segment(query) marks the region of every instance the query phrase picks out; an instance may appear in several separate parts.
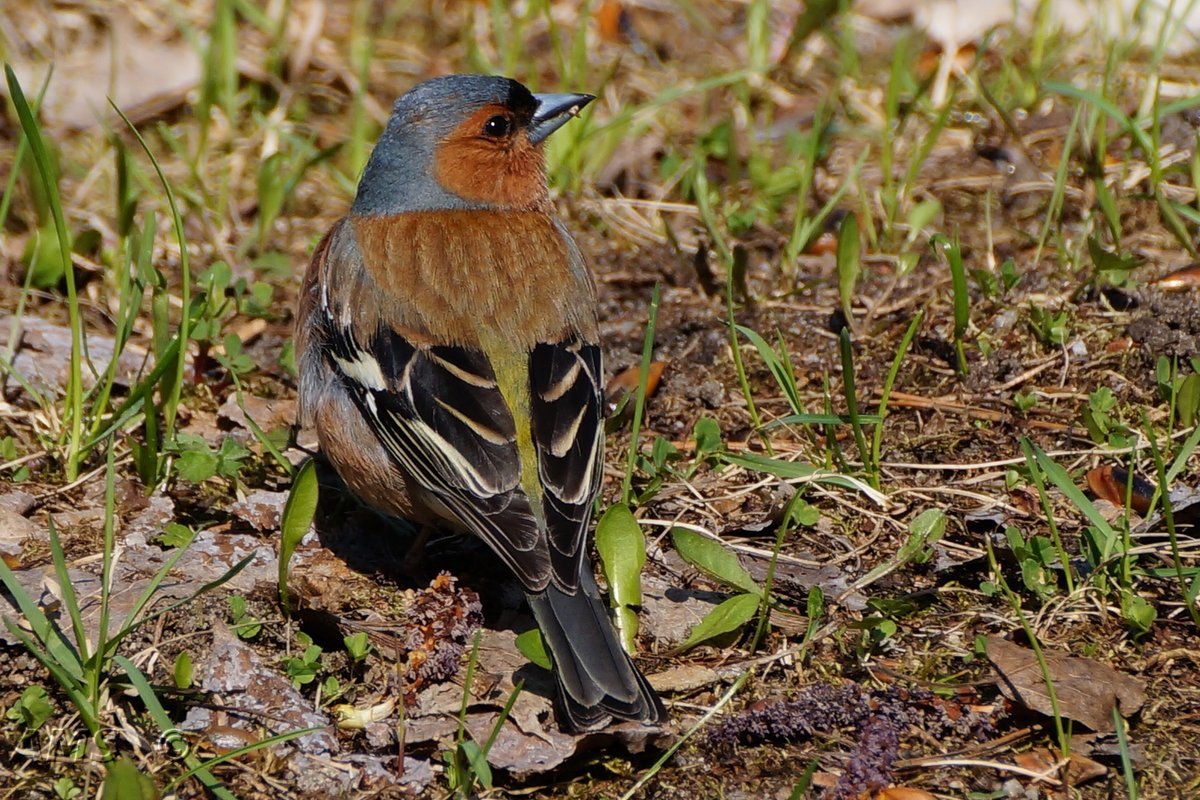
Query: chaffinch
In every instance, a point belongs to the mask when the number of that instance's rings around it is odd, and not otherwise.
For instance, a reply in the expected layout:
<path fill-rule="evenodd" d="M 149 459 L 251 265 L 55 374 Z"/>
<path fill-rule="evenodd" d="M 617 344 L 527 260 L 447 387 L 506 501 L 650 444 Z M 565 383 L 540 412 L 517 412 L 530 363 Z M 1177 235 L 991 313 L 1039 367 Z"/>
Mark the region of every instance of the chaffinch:
<path fill-rule="evenodd" d="M 555 667 L 560 725 L 569 732 L 599 729 L 615 719 L 660 724 L 667 716 L 660 700 L 620 644 L 595 582 L 590 557 L 590 519 L 603 468 L 602 374 L 594 283 L 578 247 L 554 213 L 546 185 L 542 142 L 594 97 L 583 94 L 533 94 L 517 81 L 499 77 L 455 75 L 425 81 L 400 98 L 367 164 L 350 211 L 320 242 L 308 269 L 301 297 L 296 341 L 302 421 L 316 426 L 321 450 L 356 496 L 382 512 L 426 523 L 446 522 L 482 537 L 520 581 Z"/>

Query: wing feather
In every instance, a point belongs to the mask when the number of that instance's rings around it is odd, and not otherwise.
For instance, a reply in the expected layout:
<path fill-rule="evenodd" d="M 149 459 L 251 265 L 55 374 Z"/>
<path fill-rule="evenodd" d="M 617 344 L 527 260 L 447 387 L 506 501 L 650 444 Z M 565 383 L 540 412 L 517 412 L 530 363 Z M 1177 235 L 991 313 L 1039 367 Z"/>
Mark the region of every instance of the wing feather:
<path fill-rule="evenodd" d="M 577 592 L 585 566 L 590 516 L 602 475 L 603 440 L 600 348 L 576 332 L 568 332 L 561 341 L 536 344 L 514 364 L 494 365 L 484 348 L 435 343 L 427 334 L 389 327 L 379 309 L 369 305 L 378 294 L 369 291 L 356 294 L 359 303 L 369 303 L 352 313 L 346 299 L 322 294 L 314 305 L 319 305 L 321 353 L 388 454 L 428 505 L 484 539 L 516 574 L 528 592 L 540 592 L 551 584 L 568 593 Z M 347 247 L 352 258 L 322 259 L 321 269 L 350 269 L 355 280 L 365 279 L 355 247 Z M 515 423 L 509 401 L 527 407 L 531 418 L 527 429 Z M 522 475 L 522 464 L 536 464 L 535 482 Z M 496 369 L 505 369 L 503 388 L 497 378 Z M 365 319 L 374 330 L 362 330 Z"/>
<path fill-rule="evenodd" d="M 585 556 L 588 527 L 593 501 L 600 486 L 603 454 L 602 398 L 600 385 L 601 359 L 599 347 L 576 337 L 564 342 L 539 344 L 532 350 L 530 365 L 532 397 L 533 436 L 538 449 L 539 477 L 544 488 L 545 508 L 553 561 L 559 574 L 568 574 L 568 564 L 577 565 L 569 574 L 578 574 L 578 562 Z"/>

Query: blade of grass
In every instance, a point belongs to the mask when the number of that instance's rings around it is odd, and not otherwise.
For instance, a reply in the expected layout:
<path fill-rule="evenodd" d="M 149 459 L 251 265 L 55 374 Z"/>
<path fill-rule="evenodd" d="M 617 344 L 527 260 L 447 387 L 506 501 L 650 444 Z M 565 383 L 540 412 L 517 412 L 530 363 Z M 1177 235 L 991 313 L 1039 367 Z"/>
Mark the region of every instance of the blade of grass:
<path fill-rule="evenodd" d="M 900 368 L 913 339 L 923 320 L 925 309 L 921 308 L 915 315 L 902 338 L 896 354 L 891 364 L 883 385 L 877 413 L 879 421 L 876 425 L 872 439 L 871 452 L 871 464 L 879 466 L 881 457 L 881 447 L 884 430 L 884 422 L 887 416 L 889 399 Z"/>
<path fill-rule="evenodd" d="M 39 128 L 11 66 L 5 63 L 5 71 L 10 100 L 16 111 L 32 157 L 46 190 L 58 240 L 67 293 L 68 316 L 71 333 L 71 346 L 66 394 L 67 450 L 65 460 L 66 482 L 72 482 L 78 477 L 80 461 L 85 453 L 82 449 L 83 423 L 83 389 L 81 359 L 83 351 L 82 330 L 83 325 L 76 288 L 71 250 L 71 238 L 67 228 L 57 184 Z"/>
<path fill-rule="evenodd" d="M 179 251 L 181 287 L 180 300 L 183 311 L 177 336 L 178 346 L 174 353 L 174 375 L 162 404 L 165 425 L 164 440 L 169 441 L 174 438 L 175 422 L 184 381 L 187 347 L 191 333 L 191 277 L 188 246 L 182 218 L 171 186 L 161 166 L 141 134 L 125 114 L 110 100 L 110 104 L 129 129 L 149 159 L 164 191 L 170 209 Z"/>
<path fill-rule="evenodd" d="M 633 502 L 632 478 L 637 456 L 639 439 L 644 413 L 650 365 L 652 359 L 656 325 L 660 301 L 661 287 L 657 282 L 652 293 L 648 313 L 647 326 L 640 367 L 638 388 L 634 406 L 629 448 L 625 473 L 622 484 L 622 502 L 627 506 L 631 506 Z"/>
<path fill-rule="evenodd" d="M 867 471 L 869 481 L 874 489 L 879 489 L 879 473 L 870 460 L 871 452 L 868 448 L 862 426 L 862 420 L 859 414 L 854 372 L 853 349 L 848 328 L 842 328 L 839 337 L 839 348 L 842 370 L 844 395 L 847 405 L 848 414 L 855 441 L 864 467 Z"/>

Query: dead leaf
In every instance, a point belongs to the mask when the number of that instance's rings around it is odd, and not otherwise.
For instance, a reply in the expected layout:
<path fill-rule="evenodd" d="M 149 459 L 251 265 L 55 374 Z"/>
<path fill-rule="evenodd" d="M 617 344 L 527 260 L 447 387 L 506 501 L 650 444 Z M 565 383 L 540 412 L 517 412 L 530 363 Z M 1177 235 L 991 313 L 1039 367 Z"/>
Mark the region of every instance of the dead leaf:
<path fill-rule="evenodd" d="M 1073 751 L 1065 763 L 1066 775 L 1062 774 L 1064 765 L 1060 751 L 1042 747 L 1018 754 L 1014 758 L 1014 762 L 1022 768 L 1045 775 L 1068 785 L 1077 785 L 1104 776 L 1107 772 L 1107 768 L 1082 754 Z"/>
<path fill-rule="evenodd" d="M 39 392 L 54 394 L 63 391 L 67 383 L 72 342 L 71 329 L 27 314 L 16 322 L 20 335 L 16 356 L 12 358 L 12 371 L 20 376 Z M 143 369 L 148 370 L 154 367 L 145 350 L 128 342 L 119 356 L 115 376 L 115 384 L 125 389 L 133 384 Z M 103 375 L 113 355 L 115 341 L 110 337 L 94 333 L 86 333 L 86 349 L 97 374 Z M 4 392 L 14 395 L 24 391 L 17 381 L 6 377 L 3 386 Z M 92 369 L 84 367 L 83 372 L 84 387 L 89 388 L 96 382 Z M 15 321 L 11 316 L 2 316 L 0 320 L 0 330 L 9 330 Z"/>
<path fill-rule="evenodd" d="M 23 516 L 29 514 L 33 509 L 36 503 L 36 498 L 28 492 L 20 490 L 12 490 L 0 496 L 0 509 L 4 509 Z"/>
<path fill-rule="evenodd" d="M 837 237 L 835 233 L 831 231 L 824 231 L 810 242 L 805 249 L 805 254 L 816 255 L 827 255 L 836 253 L 837 245 Z"/>
<path fill-rule="evenodd" d="M 1123 506 L 1129 481 L 1128 471 L 1122 467 L 1110 465 L 1096 468 L 1089 471 L 1086 476 L 1087 486 L 1097 497 L 1106 500 L 1119 508 Z M 1130 494 L 1130 507 L 1139 514 L 1144 516 L 1150 509 L 1150 505 L 1156 490 L 1155 486 L 1135 474 L 1132 479 L 1132 490 Z"/>
<path fill-rule="evenodd" d="M 259 531 L 278 531 L 283 508 L 288 496 L 288 492 L 278 492 L 263 490 L 256 490 L 243 499 L 230 505 L 228 511 L 248 523 L 255 529 Z"/>
<path fill-rule="evenodd" d="M 657 673 L 646 676 L 652 687 L 659 693 L 678 693 L 693 692 L 701 688 L 714 684 L 723 679 L 724 674 L 716 669 L 696 664 L 683 664 Z"/>
<path fill-rule="evenodd" d="M 607 401 L 612 405 L 617 405 L 624 396 L 636 394 L 640 381 L 641 364 L 636 364 L 611 377 L 606 385 L 605 392 Z M 660 361 L 654 361 L 649 364 L 646 388 L 646 398 L 654 396 L 667 363 Z"/>
<path fill-rule="evenodd" d="M 21 556 L 24 550 L 26 542 L 31 539 L 48 537 L 44 527 L 9 509 L 0 507 L 0 556 L 11 569 L 19 569 L 21 565 Z"/>
<path fill-rule="evenodd" d="M 914 788 L 893 786 L 882 790 L 876 796 L 876 800 L 935 800 L 935 796 L 927 791 Z"/>
<path fill-rule="evenodd" d="M 295 398 L 265 398 L 246 393 L 242 394 L 242 404 L 239 404 L 237 394 L 233 392 L 221 406 L 217 415 L 218 423 L 225 427 L 249 428 L 246 415 L 260 428 L 266 432 L 291 426 L 297 418 L 297 404 Z"/>
<path fill-rule="evenodd" d="M 1115 759 L 1127 754 L 1136 770 L 1143 768 L 1147 763 L 1144 745 L 1134 742 L 1127 742 L 1124 749 L 1115 733 L 1077 733 L 1070 738 L 1070 749 L 1073 754 L 1090 757 L 1095 756 Z"/>
<path fill-rule="evenodd" d="M 113 4 L 101 15 L 68 11 L 48 2 L 14 28 L 33 37 L 33 31 L 49 28 L 55 31 L 50 58 L 33 61 L 17 61 L 13 66 L 27 96 L 36 96 L 53 62 L 53 69 L 41 109 L 42 118 L 52 126 L 83 130 L 115 117 L 108 103 L 108 96 L 135 124 L 151 119 L 184 103 L 187 93 L 199 85 L 202 68 L 199 52 L 181 36 L 170 38 L 168 30 L 148 32 L 121 4 Z M 15 55 L 26 50 L 18 45 L 10 51 Z"/>
<path fill-rule="evenodd" d="M 1044 778 L 1057 782 L 1057 775 L 1062 764 L 1059 755 L 1044 747 L 1016 754 L 1014 758 L 1014 763 L 1021 768 L 1038 774 Z"/>
<path fill-rule="evenodd" d="M 1154 281 L 1153 285 L 1168 291 L 1180 291 L 1200 288 L 1200 264 L 1192 264 L 1186 267 L 1176 270 Z"/>
<path fill-rule="evenodd" d="M 1043 650 L 1049 678 L 1052 683 L 1060 715 L 1085 725 L 1096 732 L 1113 731 L 1112 708 L 1118 708 L 1125 717 L 1135 713 L 1145 702 L 1145 681 L 1125 674 L 1094 660 Z M 999 637 L 988 637 L 986 648 L 997 674 L 1000 691 L 1007 698 L 1045 715 L 1053 715 L 1054 711 L 1035 652 Z"/>

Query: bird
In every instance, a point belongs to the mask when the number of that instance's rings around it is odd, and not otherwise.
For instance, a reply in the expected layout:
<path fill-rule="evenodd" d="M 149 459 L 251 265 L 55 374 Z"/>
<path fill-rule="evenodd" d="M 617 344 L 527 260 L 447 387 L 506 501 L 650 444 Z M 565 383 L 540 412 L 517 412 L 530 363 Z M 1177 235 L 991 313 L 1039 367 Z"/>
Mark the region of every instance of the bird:
<path fill-rule="evenodd" d="M 368 160 L 348 214 L 333 225 L 315 249 L 302 285 L 295 341 L 301 423 L 315 426 L 319 449 L 354 495 L 381 513 L 478 535 L 519 581 L 549 654 L 557 684 L 556 718 L 566 732 L 585 733 L 626 721 L 656 727 L 668 719 L 663 703 L 620 643 L 593 576 L 590 522 L 603 471 L 602 361 L 594 279 L 578 246 L 554 210 L 545 174 L 544 141 L 595 98 L 581 93 L 535 94 L 511 77 L 452 74 L 420 82 L 399 98 Z"/>

